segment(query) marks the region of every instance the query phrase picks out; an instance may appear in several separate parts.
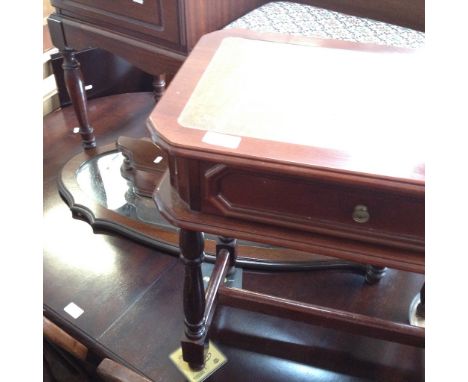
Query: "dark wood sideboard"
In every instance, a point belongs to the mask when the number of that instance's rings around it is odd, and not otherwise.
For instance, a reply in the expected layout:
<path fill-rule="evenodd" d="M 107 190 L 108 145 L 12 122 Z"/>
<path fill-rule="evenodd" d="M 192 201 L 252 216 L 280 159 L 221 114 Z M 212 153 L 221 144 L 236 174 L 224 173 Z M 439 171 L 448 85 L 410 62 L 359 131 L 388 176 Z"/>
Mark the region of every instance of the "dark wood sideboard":
<path fill-rule="evenodd" d="M 157 102 L 165 90 L 166 82 L 170 81 L 201 36 L 205 34 L 222 28 L 231 22 L 268 1 L 260 0 L 119 0 L 112 1 L 99 0 L 50 0 L 57 11 L 47 19 L 53 44 L 64 54 L 63 70 L 67 88 L 78 118 L 84 148 L 91 148 L 96 146 L 93 129 L 88 117 L 86 95 L 79 63 L 75 56 L 75 51 L 90 48 L 100 48 L 110 52 L 126 60 L 136 67 L 153 76 L 154 95 Z M 347 1 L 329 0 L 303 0 L 298 2 L 313 5 L 363 17 L 367 17 L 424 31 L 424 0 L 384 0 L 377 2 L 370 0 Z"/>

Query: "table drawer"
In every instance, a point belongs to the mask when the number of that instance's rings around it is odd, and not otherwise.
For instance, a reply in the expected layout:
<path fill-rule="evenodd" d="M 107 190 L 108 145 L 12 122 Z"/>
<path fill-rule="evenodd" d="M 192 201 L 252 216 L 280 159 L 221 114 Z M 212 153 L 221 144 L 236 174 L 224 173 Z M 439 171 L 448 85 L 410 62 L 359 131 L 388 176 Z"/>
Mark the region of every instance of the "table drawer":
<path fill-rule="evenodd" d="M 107 24 L 109 29 L 137 36 L 151 36 L 169 41 L 175 43 L 180 43 L 179 24 L 179 9 L 177 1 L 169 0 L 56 0 L 52 0 L 52 6 L 60 9 L 62 14 L 71 17 L 78 18 L 82 21 L 87 21 L 105 27 Z"/>
<path fill-rule="evenodd" d="M 299 178 L 278 174 L 269 174 L 220 165 L 216 165 L 202 172 L 200 211 L 204 212 L 297 229 L 328 235 L 410 249 L 420 250 L 424 249 L 424 193 L 404 193 L 400 191 L 372 188 L 361 185 L 328 181 L 317 178 Z"/>

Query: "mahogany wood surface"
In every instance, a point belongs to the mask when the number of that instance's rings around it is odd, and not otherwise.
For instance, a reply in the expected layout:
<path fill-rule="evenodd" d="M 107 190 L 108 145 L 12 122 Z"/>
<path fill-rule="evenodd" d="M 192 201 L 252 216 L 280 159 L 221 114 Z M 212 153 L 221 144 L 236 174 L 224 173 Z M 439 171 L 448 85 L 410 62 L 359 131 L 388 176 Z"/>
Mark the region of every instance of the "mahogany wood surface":
<path fill-rule="evenodd" d="M 166 41 L 170 43 L 176 44 L 180 41 L 178 20 L 179 6 L 178 2 L 170 0 L 159 0 L 145 1 L 141 4 L 135 3 L 130 3 L 122 0 L 110 2 L 101 0 L 97 1 L 83 0 L 74 1 L 64 0 L 52 0 L 52 5 L 59 10 L 62 15 L 72 18 L 76 18 L 84 22 L 97 24 L 121 34 L 128 34 L 138 37 L 145 36 L 147 40 L 160 41 Z"/>
<path fill-rule="evenodd" d="M 203 214 L 191 211 L 170 185 L 169 177 L 167 173 L 162 179 L 154 198 L 159 210 L 173 225 L 190 230 L 201 230 L 205 232 L 217 235 L 233 236 L 240 239 L 259 242 L 322 255 L 340 258 L 361 263 L 393 268 L 420 273 L 424 273 L 424 257 L 417 252 L 390 249 L 384 246 L 369 245 L 350 240 L 327 238 L 316 236 L 310 233 L 291 229 L 278 228 L 273 225 L 260 224 L 215 215 Z"/>
<path fill-rule="evenodd" d="M 110 359 L 106 358 L 98 365 L 97 371 L 98 375 L 102 377 L 105 382 L 151 382 L 151 380 L 133 371 Z"/>
<path fill-rule="evenodd" d="M 401 343 L 416 346 L 420 346 L 424 347 L 424 329 L 407 324 L 395 323 L 366 316 L 299 302 L 241 289 L 224 287 L 219 290 L 219 300 L 220 304 L 233 307 L 281 317 L 296 321 L 300 321 L 304 322 L 351 332 L 353 333 Z"/>
<path fill-rule="evenodd" d="M 184 378 L 167 357 L 180 346 L 180 335 L 183 331 L 182 281 L 184 272 L 182 263 L 172 256 L 159 253 L 148 247 L 108 232 L 94 232 L 87 223 L 73 218 L 69 208 L 57 192 L 57 177 L 61 167 L 73 156 L 82 153 L 80 137 L 71 132 L 78 122 L 71 107 L 67 107 L 44 118 L 44 250 L 43 299 L 45 316 L 87 347 L 96 359 L 96 366 L 105 358 L 111 359 L 152 380 L 182 382 Z M 210 381 L 240 381 L 245 380 L 278 381 L 424 381 L 424 349 L 368 338 L 251 312 L 220 306 L 213 317 L 211 339 L 228 358 L 228 363 L 210 377 Z M 389 269 L 385 277 L 376 285 L 366 285 L 361 275 L 336 270 L 324 272 L 272 272 L 244 271 L 243 288 L 284 298 L 293 298 L 309 303 L 405 323 L 408 315 L 407 308 L 424 283 L 423 276 Z M 104 145 L 114 143 L 120 134 L 137 138 L 146 136 L 145 121 L 154 105 L 152 93 L 113 96 L 89 101 L 89 114 L 102 127 L 96 130 L 97 141 Z M 62 310 L 72 300 L 86 311 L 77 320 Z"/>
<path fill-rule="evenodd" d="M 76 358 L 82 360 L 86 360 L 87 356 L 88 350 L 84 345 L 76 340 L 67 333 L 62 329 L 48 319 L 43 316 L 43 334 L 48 340 L 67 351 L 71 354 Z"/>

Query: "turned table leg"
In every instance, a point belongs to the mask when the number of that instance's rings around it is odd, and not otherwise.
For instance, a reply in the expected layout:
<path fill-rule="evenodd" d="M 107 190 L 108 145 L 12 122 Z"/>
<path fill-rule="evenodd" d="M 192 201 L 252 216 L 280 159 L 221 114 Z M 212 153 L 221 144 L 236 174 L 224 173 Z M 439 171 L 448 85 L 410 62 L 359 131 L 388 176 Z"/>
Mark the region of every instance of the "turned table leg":
<path fill-rule="evenodd" d="M 153 89 L 153 93 L 156 103 L 160 100 L 164 93 L 166 87 L 166 83 L 165 78 L 166 80 L 166 75 L 164 74 L 159 74 L 161 75 L 157 75 L 153 76 L 153 83 L 152 81 Z"/>
<path fill-rule="evenodd" d="M 386 267 L 382 267 L 370 265 L 367 265 L 366 270 L 365 279 L 366 283 L 371 284 L 371 285 L 377 283 L 384 275 L 387 269 Z"/>
<path fill-rule="evenodd" d="M 203 283 L 201 268 L 201 264 L 203 259 L 204 243 L 203 233 L 180 229 L 179 242 L 182 259 L 185 265 L 185 273 L 183 295 L 183 303 L 185 318 L 185 332 L 184 337 L 181 343 L 184 361 L 188 362 L 192 369 L 199 369 L 203 367 L 206 349 L 207 349 L 206 338 L 206 327 L 204 319 L 205 305 L 205 293 Z"/>
<path fill-rule="evenodd" d="M 96 147 L 96 142 L 93 130 L 89 123 L 87 109 L 87 103 L 83 79 L 80 67 L 80 65 L 75 56 L 75 51 L 70 48 L 65 48 L 62 52 L 64 58 L 62 66 L 64 73 L 65 82 L 67 90 L 75 111 L 79 124 L 79 133 L 82 139 L 82 144 L 85 149 L 88 149 Z"/>

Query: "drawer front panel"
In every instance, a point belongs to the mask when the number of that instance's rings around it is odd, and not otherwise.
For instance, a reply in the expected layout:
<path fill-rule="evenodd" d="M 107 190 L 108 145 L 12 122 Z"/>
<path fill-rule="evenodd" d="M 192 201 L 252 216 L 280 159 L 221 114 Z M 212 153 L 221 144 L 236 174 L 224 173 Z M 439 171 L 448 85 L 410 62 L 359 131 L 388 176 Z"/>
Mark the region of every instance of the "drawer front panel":
<path fill-rule="evenodd" d="M 115 15 L 148 23 L 158 26 L 162 26 L 162 17 L 161 0 L 81 0 L 75 0 L 76 3 L 83 4 L 101 11 L 104 11 Z"/>
<path fill-rule="evenodd" d="M 52 4 L 56 7 L 61 9 L 64 14 L 84 21 L 88 21 L 116 31 L 120 29 L 140 34 L 149 35 L 175 43 L 180 43 L 179 28 L 179 13 L 178 1 L 168 0 L 56 0 L 52 0 Z"/>
<path fill-rule="evenodd" d="M 270 224 L 302 229 L 307 231 L 400 247 L 415 249 L 422 249 L 424 245 L 424 194 L 420 197 L 382 190 L 312 179 L 305 180 L 291 177 L 270 175 L 238 169 L 232 169 L 218 165 L 204 173 L 202 184 L 203 199 L 201 211 Z"/>

